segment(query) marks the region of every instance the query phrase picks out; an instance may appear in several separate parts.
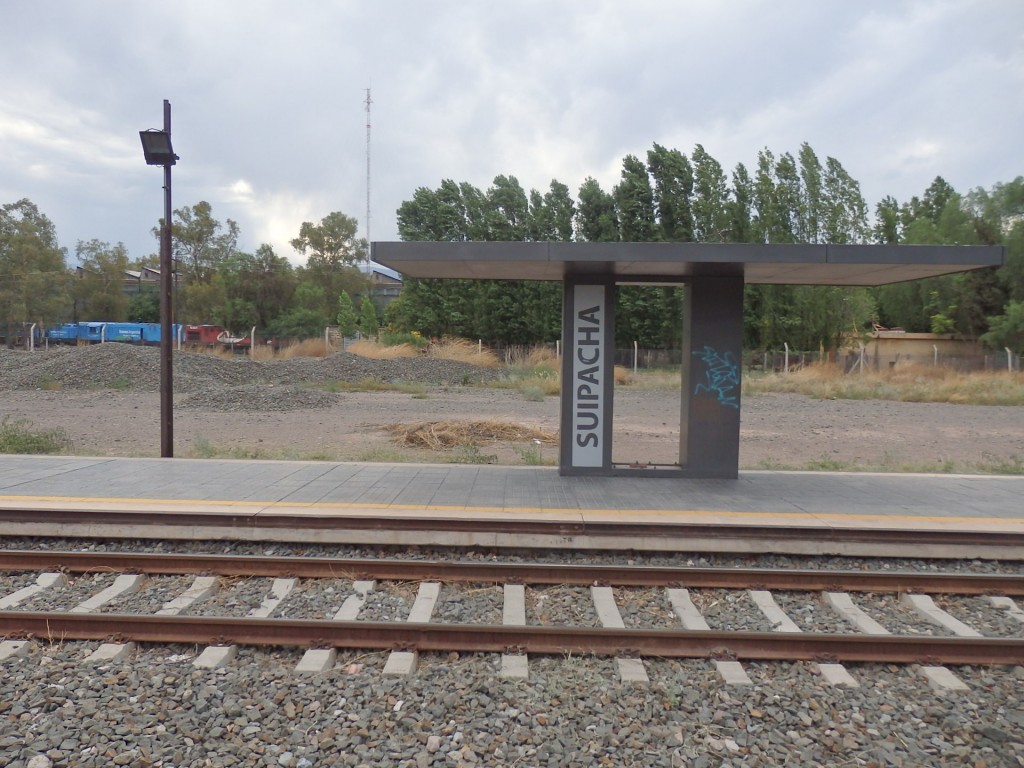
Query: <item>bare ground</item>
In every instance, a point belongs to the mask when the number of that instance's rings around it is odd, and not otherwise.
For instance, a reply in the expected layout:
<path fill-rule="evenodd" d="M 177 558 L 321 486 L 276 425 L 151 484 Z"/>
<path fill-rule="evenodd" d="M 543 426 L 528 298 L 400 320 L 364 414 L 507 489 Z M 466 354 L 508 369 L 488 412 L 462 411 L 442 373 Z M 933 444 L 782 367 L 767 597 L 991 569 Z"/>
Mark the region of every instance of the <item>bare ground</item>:
<path fill-rule="evenodd" d="M 740 464 L 742 468 L 812 468 L 967 471 L 1024 471 L 1024 408 L 847 400 L 815 400 L 798 394 L 749 396 L 742 403 Z M 338 394 L 332 407 L 258 413 L 176 408 L 174 415 L 175 456 L 226 456 L 280 458 L 315 458 L 364 461 L 489 461 L 508 464 L 557 463 L 556 445 L 489 443 L 442 454 L 401 449 L 381 426 L 431 420 L 504 420 L 558 433 L 559 398 L 550 396 L 539 402 L 525 399 L 518 391 L 472 387 L 430 388 L 423 395 L 389 391 Z M 61 429 L 69 437 L 74 454 L 109 456 L 158 456 L 160 443 L 159 394 L 151 391 L 5 391 L 0 394 L 0 420 L 26 420 L 37 430 Z M 616 390 L 614 460 L 618 462 L 673 463 L 678 457 L 679 396 L 678 392 Z"/>

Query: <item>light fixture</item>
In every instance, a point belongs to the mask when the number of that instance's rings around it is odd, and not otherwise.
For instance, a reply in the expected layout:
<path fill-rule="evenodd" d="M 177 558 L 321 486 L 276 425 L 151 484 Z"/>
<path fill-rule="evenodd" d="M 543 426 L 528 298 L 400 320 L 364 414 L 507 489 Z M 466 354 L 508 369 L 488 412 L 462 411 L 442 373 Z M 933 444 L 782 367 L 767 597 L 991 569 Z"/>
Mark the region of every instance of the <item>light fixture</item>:
<path fill-rule="evenodd" d="M 154 129 L 139 131 L 146 163 L 150 165 L 166 166 L 175 164 L 178 156 L 174 154 L 171 142 L 170 132 Z"/>

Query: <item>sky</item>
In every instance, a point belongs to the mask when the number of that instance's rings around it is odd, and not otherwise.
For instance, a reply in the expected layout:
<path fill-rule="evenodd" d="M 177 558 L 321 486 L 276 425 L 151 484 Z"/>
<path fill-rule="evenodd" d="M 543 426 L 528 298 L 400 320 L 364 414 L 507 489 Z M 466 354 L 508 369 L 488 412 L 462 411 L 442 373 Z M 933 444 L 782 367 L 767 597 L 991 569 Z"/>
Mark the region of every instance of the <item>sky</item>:
<path fill-rule="evenodd" d="M 643 158 L 654 143 L 688 153 L 699 143 L 729 172 L 740 161 L 752 170 L 760 149 L 796 154 L 806 141 L 823 161 L 834 156 L 858 182 L 871 210 L 887 194 L 904 203 L 941 175 L 960 193 L 1024 175 L 1024 3 L 1019 0 L 481 0 L 177 0 L 163 4 L 123 0 L 3 0 L 0 26 L 0 205 L 28 198 L 52 221 L 73 265 L 78 241 L 123 242 L 133 260 L 158 252 L 152 230 L 163 213 L 162 168 L 145 166 L 138 131 L 163 126 L 163 100 L 172 104 L 174 209 L 208 200 L 215 218 L 239 223 L 241 250 L 251 252 L 265 242 L 298 265 L 304 260 L 289 244 L 303 224 L 338 210 L 357 219 L 362 238 L 397 240 L 396 209 L 420 187 L 436 189 L 445 178 L 487 189 L 496 175 L 514 175 L 524 188 L 545 191 L 554 178 L 576 191 L 589 176 L 611 191 L 627 154 Z"/>

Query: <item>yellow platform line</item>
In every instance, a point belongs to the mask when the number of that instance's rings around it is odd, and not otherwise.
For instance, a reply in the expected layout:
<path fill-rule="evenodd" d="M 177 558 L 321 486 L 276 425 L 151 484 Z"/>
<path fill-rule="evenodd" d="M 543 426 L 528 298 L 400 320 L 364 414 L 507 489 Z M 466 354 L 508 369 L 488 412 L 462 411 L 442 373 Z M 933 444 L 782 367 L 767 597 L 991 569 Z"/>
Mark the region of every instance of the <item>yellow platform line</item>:
<path fill-rule="evenodd" d="M 15 502 L 23 504 L 50 503 L 168 507 L 196 507 L 259 508 L 259 512 L 273 513 L 277 510 L 305 509 L 331 511 L 358 511 L 377 510 L 395 512 L 432 512 L 498 514 L 589 516 L 627 515 L 632 516 L 676 516 L 704 518 L 708 517 L 746 519 L 762 521 L 804 519 L 821 521 L 825 519 L 883 522 L 911 522 L 977 524 L 995 524 L 1013 526 L 1024 526 L 1024 518 L 965 516 L 905 515 L 864 513 L 779 511 L 769 512 L 702 509 L 586 509 L 539 507 L 510 507 L 463 505 L 425 505 L 381 503 L 335 502 L 310 502 L 235 500 L 169 499 L 114 497 L 25 496 L 0 496 L 0 504 Z"/>

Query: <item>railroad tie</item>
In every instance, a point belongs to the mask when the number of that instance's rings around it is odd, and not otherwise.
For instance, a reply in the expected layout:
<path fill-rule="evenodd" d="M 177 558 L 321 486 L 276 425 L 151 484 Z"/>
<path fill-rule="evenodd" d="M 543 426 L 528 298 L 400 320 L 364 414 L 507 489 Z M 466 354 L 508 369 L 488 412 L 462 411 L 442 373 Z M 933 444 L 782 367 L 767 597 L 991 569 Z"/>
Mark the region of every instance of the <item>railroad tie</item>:
<path fill-rule="evenodd" d="M 1012 598 L 1001 596 L 989 596 L 988 599 L 994 607 L 1007 611 L 1008 615 L 1019 622 L 1024 623 L 1024 613 Z"/>
<path fill-rule="evenodd" d="M 526 626 L 525 589 L 524 585 L 505 584 L 503 590 L 503 624 L 507 626 Z M 502 678 L 528 679 L 529 674 L 528 659 L 527 655 L 523 653 L 503 653 L 501 657 L 501 670 L 500 674 Z"/>
<path fill-rule="evenodd" d="M 248 618 L 268 618 L 295 587 L 298 579 L 292 578 L 280 578 L 273 581 L 269 594 L 265 597 L 260 606 L 249 612 Z M 206 669 L 216 669 L 224 666 L 237 655 L 237 645 L 212 645 L 205 648 L 193 662 L 194 667 Z"/>
<path fill-rule="evenodd" d="M 776 602 L 769 591 L 761 590 L 748 590 L 749 595 L 755 604 L 773 625 L 773 631 L 787 633 L 799 633 L 803 631 L 794 623 Z M 842 664 L 832 663 L 812 663 L 812 668 L 818 672 L 824 681 L 831 685 L 850 687 L 859 687 L 859 683 Z"/>
<path fill-rule="evenodd" d="M 859 631 L 872 635 L 887 635 L 891 633 L 852 602 L 852 597 L 848 593 L 824 592 L 825 602 L 843 618 L 856 627 Z M 938 691 L 962 691 L 969 690 L 968 686 L 944 666 L 930 666 L 922 665 L 919 669 L 932 688 Z"/>
<path fill-rule="evenodd" d="M 429 622 L 440 593 L 440 582 L 424 582 L 420 584 L 418 595 L 407 618 L 407 622 L 424 623 Z M 383 675 L 409 676 L 414 673 L 418 664 L 418 651 L 392 651 L 385 664 Z"/>
<path fill-rule="evenodd" d="M 372 580 L 360 580 L 352 583 L 354 594 L 348 596 L 331 620 L 335 621 L 355 621 L 368 596 L 375 588 L 376 582 Z M 308 649 L 295 667 L 296 674 L 322 674 L 333 667 L 337 658 L 337 650 L 333 648 L 325 649 Z"/>
<path fill-rule="evenodd" d="M 624 629 L 625 626 L 615 601 L 612 587 L 592 586 L 591 591 L 592 598 L 600 621 L 605 628 Z M 623 682 L 648 683 L 649 677 L 641 659 L 617 657 L 616 661 L 620 677 Z"/>
<path fill-rule="evenodd" d="M 710 631 L 710 627 L 690 598 L 687 589 L 672 588 L 668 590 L 669 599 L 675 612 L 683 625 L 684 629 L 696 631 Z M 738 661 L 712 660 L 717 670 L 727 685 L 753 685 L 752 680 Z"/>
<path fill-rule="evenodd" d="M 70 612 L 75 613 L 94 613 L 102 606 L 124 595 L 136 592 L 146 577 L 140 574 L 124 574 L 117 577 L 112 585 L 72 608 Z M 135 643 L 103 643 L 84 660 L 89 663 L 95 663 L 118 662 L 127 659 L 134 651 L 136 647 Z"/>

